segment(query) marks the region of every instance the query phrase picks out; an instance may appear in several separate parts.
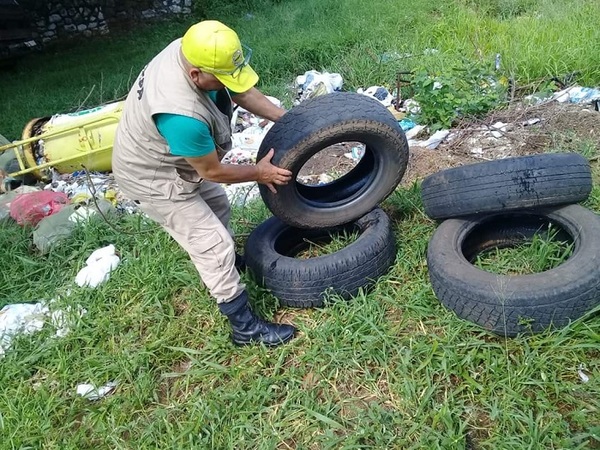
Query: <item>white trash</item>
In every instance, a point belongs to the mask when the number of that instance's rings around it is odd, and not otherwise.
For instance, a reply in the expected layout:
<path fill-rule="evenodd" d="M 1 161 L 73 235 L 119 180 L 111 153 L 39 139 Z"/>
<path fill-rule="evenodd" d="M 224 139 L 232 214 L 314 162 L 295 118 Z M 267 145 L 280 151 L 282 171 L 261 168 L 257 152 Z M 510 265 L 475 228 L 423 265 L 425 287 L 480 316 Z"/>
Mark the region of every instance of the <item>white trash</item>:
<path fill-rule="evenodd" d="M 77 394 L 88 399 L 93 401 L 98 400 L 104 397 L 112 392 L 117 386 L 117 382 L 110 382 L 98 388 L 97 388 L 92 384 L 79 384 L 76 389 Z"/>
<path fill-rule="evenodd" d="M 295 86 L 297 93 L 297 97 L 294 103 L 296 105 L 309 98 L 341 90 L 343 83 L 343 77 L 338 73 L 319 72 L 314 70 L 310 70 L 301 75 L 297 76 L 295 82 Z"/>
<path fill-rule="evenodd" d="M 115 253 L 115 248 L 113 244 L 107 246 L 96 250 L 90 255 L 86 261 L 86 266 L 81 269 L 78 273 L 75 280 L 76 284 L 81 287 L 96 287 L 110 278 L 110 273 L 120 264 L 120 258 Z"/>

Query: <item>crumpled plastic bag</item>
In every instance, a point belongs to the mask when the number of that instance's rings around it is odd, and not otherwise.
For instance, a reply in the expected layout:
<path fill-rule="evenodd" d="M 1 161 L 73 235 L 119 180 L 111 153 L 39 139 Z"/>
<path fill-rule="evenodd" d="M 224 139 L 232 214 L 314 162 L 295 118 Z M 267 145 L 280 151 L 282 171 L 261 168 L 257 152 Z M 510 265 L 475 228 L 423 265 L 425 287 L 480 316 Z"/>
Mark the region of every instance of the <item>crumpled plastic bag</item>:
<path fill-rule="evenodd" d="M 580 104 L 584 104 L 591 103 L 596 100 L 600 99 L 600 89 L 591 88 L 587 87 L 575 86 L 570 87 L 556 93 L 552 97 L 552 99 L 558 102 L 562 103 L 567 102 Z"/>
<path fill-rule="evenodd" d="M 61 210 L 65 205 L 69 204 L 69 199 L 66 194 L 52 191 L 38 191 L 18 195 L 10 204 L 10 216 L 20 225 L 36 225 L 40 220 Z"/>
<path fill-rule="evenodd" d="M 303 75 L 298 76 L 295 81 L 295 85 L 297 92 L 297 97 L 294 103 L 298 104 L 307 99 L 341 90 L 343 83 L 343 77 L 338 73 L 331 73 L 325 72 L 323 73 L 313 70 L 305 72 Z"/>
<path fill-rule="evenodd" d="M 94 288 L 108 280 L 112 271 L 117 268 L 120 262 L 120 258 L 115 254 L 115 245 L 111 244 L 107 246 L 96 250 L 86 259 L 86 266 L 81 269 L 76 276 L 75 283 L 81 287 L 92 287 Z"/>
<path fill-rule="evenodd" d="M 88 399 L 93 401 L 98 400 L 113 392 L 118 384 L 115 382 L 110 382 L 100 387 L 96 387 L 95 385 L 87 383 L 83 384 L 79 384 L 76 389 L 77 394 Z"/>
<path fill-rule="evenodd" d="M 33 232 L 33 244 L 43 253 L 49 251 L 54 244 L 62 240 L 70 235 L 76 227 L 75 223 L 70 221 L 69 218 L 75 211 L 76 205 L 67 205 L 59 212 L 44 218 L 39 222 Z"/>
<path fill-rule="evenodd" d="M 0 358 L 9 349 L 14 335 L 19 333 L 28 334 L 41 330 L 45 322 L 45 318 L 49 310 L 47 306 L 41 303 L 29 304 L 22 303 L 18 304 L 9 304 L 4 306 L 0 311 Z"/>
<path fill-rule="evenodd" d="M 102 218 L 97 210 L 95 205 L 89 206 L 76 205 L 72 204 L 66 206 L 56 213 L 42 219 L 33 230 L 33 242 L 40 252 L 44 253 L 48 252 L 51 248 L 72 234 L 78 224 L 82 224 L 91 219 Z M 101 212 L 107 217 L 116 214 L 116 210 L 108 200 L 100 198 L 96 200 Z"/>
<path fill-rule="evenodd" d="M 387 107 L 391 106 L 394 98 L 391 94 L 385 87 L 381 86 L 372 86 L 366 89 L 359 88 L 356 93 L 362 94 L 368 96 L 377 100 L 382 104 Z"/>

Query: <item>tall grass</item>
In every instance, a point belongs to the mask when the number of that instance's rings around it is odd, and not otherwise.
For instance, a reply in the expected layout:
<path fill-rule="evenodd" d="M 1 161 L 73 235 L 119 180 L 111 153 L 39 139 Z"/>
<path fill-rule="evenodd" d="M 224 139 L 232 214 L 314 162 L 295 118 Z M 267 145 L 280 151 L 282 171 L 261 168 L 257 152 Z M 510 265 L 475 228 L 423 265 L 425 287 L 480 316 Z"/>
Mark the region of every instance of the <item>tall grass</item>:
<path fill-rule="evenodd" d="M 129 32 L 114 30 L 112 36 L 63 44 L 25 59 L 13 70 L 0 72 L 0 133 L 11 139 L 19 139 L 24 126 L 30 119 L 97 105 L 124 96 L 142 66 L 170 40 L 182 35 L 189 25 L 202 17 L 218 18 L 234 27 L 246 43 L 254 49 L 253 64 L 261 77 L 259 87 L 291 105 L 292 85 L 296 76 L 310 69 L 342 73 L 347 90 L 377 84 L 394 85 L 396 71 L 420 68 L 437 71 L 464 56 L 493 66 L 496 53 L 501 55 L 501 75 L 514 76 L 519 84 L 527 84 L 535 80 L 580 71 L 578 82 L 589 85 L 597 84 L 600 79 L 600 67 L 596 43 L 600 40 L 600 30 L 595 19 L 600 16 L 600 3 L 594 0 L 505 0 L 498 2 L 487 0 L 456 0 L 449 2 L 390 0 L 373 3 L 356 0 L 337 1 L 333 0 L 242 0 L 230 2 L 203 2 L 197 14 L 167 23 L 151 24 Z M 413 56 L 397 59 L 383 57 L 394 54 Z M 424 54 L 425 49 L 435 49 L 439 52 Z"/>

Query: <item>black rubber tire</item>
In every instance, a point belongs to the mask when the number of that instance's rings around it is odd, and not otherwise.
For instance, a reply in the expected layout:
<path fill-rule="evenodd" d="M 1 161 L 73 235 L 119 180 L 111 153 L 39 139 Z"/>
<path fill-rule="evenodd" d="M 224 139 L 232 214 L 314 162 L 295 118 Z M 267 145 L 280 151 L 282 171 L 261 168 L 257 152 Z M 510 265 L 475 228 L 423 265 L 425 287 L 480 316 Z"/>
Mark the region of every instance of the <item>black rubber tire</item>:
<path fill-rule="evenodd" d="M 274 215 L 291 226 L 310 229 L 326 228 L 348 223 L 363 216 L 391 194 L 400 182 L 405 172 L 408 160 L 408 145 L 405 135 L 394 116 L 379 102 L 365 95 L 354 93 L 331 93 L 307 100 L 289 111 L 266 133 L 258 152 L 257 161 L 261 159 L 274 147 L 275 152 L 271 162 L 278 166 L 292 171 L 294 181 L 303 165 L 314 155 L 325 148 L 337 143 L 358 141 L 366 145 L 365 154 L 354 168 L 343 176 L 328 184 L 316 186 L 309 186 L 295 181 L 283 186 L 277 186 L 277 194 L 273 194 L 265 185 L 259 185 L 261 197 Z"/>
<path fill-rule="evenodd" d="M 291 227 L 275 217 L 271 217 L 256 228 L 249 236 L 246 243 L 245 252 L 247 265 L 257 281 L 266 287 L 284 305 L 298 308 L 321 307 L 329 293 L 336 294 L 347 300 L 356 295 L 361 287 L 367 289 L 394 264 L 396 253 L 396 243 L 389 218 L 380 208 L 376 208 L 358 220 L 342 227 L 318 230 L 310 230 Z M 359 234 L 357 239 L 344 248 L 334 253 L 307 259 L 293 258 L 307 245 L 304 240 L 318 241 L 342 230 L 358 230 Z"/>
<path fill-rule="evenodd" d="M 585 200 L 590 194 L 592 187 L 591 171 L 589 163 L 584 157 L 576 153 L 555 153 L 509 158 L 448 169 L 433 174 L 425 178 L 421 187 L 422 200 L 425 212 L 431 219 L 443 219 L 481 213 L 515 210 L 525 208 L 575 203 Z"/>
<path fill-rule="evenodd" d="M 486 215 L 461 219 L 450 219 L 441 223 L 430 240 L 427 253 L 429 276 L 435 294 L 441 303 L 461 317 L 495 333 L 506 336 L 514 336 L 520 333 L 541 332 L 550 326 L 561 327 L 580 317 L 600 303 L 600 221 L 596 214 L 579 205 L 560 206 Z M 510 276 L 497 274 L 482 270 L 471 264 L 477 254 L 490 249 L 508 247 L 530 238 L 539 230 L 543 230 L 549 223 L 560 231 L 559 238 L 573 243 L 573 252 L 567 260 L 555 268 L 540 273 Z M 529 324 L 520 323 L 521 319 L 532 320 Z"/>

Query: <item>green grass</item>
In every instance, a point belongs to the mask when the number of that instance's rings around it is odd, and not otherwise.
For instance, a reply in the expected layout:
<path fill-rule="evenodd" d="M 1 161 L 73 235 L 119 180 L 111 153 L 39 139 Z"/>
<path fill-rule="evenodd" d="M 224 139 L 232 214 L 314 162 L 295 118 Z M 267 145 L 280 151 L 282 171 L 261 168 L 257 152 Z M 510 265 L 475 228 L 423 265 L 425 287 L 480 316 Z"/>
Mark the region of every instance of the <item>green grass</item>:
<path fill-rule="evenodd" d="M 598 444 L 599 415 L 598 348 L 600 325 L 593 316 L 558 331 L 506 340 L 491 335 L 447 312 L 434 297 L 427 279 L 425 251 L 435 224 L 423 216 L 418 187 L 397 192 L 383 205 L 393 222 L 398 248 L 398 262 L 369 295 L 360 295 L 349 302 L 335 302 L 326 308 L 306 311 L 278 308 L 276 299 L 248 280 L 255 308 L 268 318 L 283 314 L 300 328 L 300 336 L 286 346 L 271 350 L 261 347 L 237 348 L 228 342 L 228 326 L 198 280 L 194 267 L 181 249 L 154 225 L 130 216 L 119 221 L 119 234 L 100 220 L 78 230 L 73 237 L 45 257 L 31 250 L 30 231 L 4 222 L 0 236 L 5 253 L 0 270 L 2 286 L 9 286 L 2 303 L 48 299 L 62 293 L 58 306 L 84 307 L 88 313 L 74 322 L 71 334 L 55 340 L 50 324 L 40 333 L 18 338 L 0 366 L 0 448 L 220 448 L 253 449 L 292 448 L 468 448 L 466 435 L 476 448 L 595 448 Z M 108 282 L 93 291 L 74 286 L 73 278 L 93 249 L 114 242 L 124 260 Z M 77 383 L 102 384 L 117 380 L 117 391 L 96 403 L 75 396 Z M 260 202 L 234 214 L 236 230 L 246 232 L 269 215 Z M 583 384 L 576 375 L 579 364 L 584 365 L 591 382 Z"/>
<path fill-rule="evenodd" d="M 565 242 L 558 239 L 556 230 L 549 229 L 544 232 L 536 233 L 530 242 L 523 242 L 509 248 L 496 249 L 477 255 L 474 265 L 484 270 L 505 275 L 520 275 L 538 273 L 549 270 L 558 266 L 567 260 L 572 254 L 572 243 Z"/>
<path fill-rule="evenodd" d="M 0 98 L 1 133 L 10 139 L 20 139 L 24 125 L 31 119 L 95 106 L 124 96 L 143 65 L 169 41 L 181 35 L 189 25 L 205 14 L 224 21 L 237 29 L 243 41 L 254 49 L 253 65 L 261 77 L 259 88 L 283 100 L 290 107 L 293 96 L 292 85 L 296 76 L 312 69 L 339 72 L 350 90 L 377 84 L 393 87 L 396 71 L 424 69 L 435 73 L 465 57 L 492 68 L 497 52 L 502 58 L 501 76 L 515 77 L 519 85 L 526 85 L 535 80 L 579 72 L 578 81 L 585 85 L 597 85 L 600 75 L 596 45 L 600 38 L 600 29 L 594 19 L 600 15 L 600 3 L 594 0 L 505 0 L 498 2 L 487 0 L 456 0 L 449 2 L 386 0 L 373 4 L 359 0 L 348 0 L 342 3 L 331 0 L 244 0 L 237 0 L 224 5 L 217 1 L 206 2 L 208 7 L 218 8 L 212 12 L 206 10 L 173 22 L 151 24 L 130 32 L 114 30 L 113 36 L 68 43 L 24 59 L 14 70 L 0 72 Z M 384 62 L 383 54 L 413 54 L 413 57 Z M 437 53 L 424 55 L 427 49 L 437 49 Z"/>
<path fill-rule="evenodd" d="M 116 221 L 119 233 L 101 221 L 78 229 L 70 239 L 44 256 L 32 248 L 31 231 L 7 222 L 0 223 L 0 305 L 56 298 L 56 307 L 85 307 L 86 315 L 74 318 L 70 335 L 56 339 L 51 324 L 37 334 L 20 336 L 0 363 L 0 449 L 176 448 L 213 449 L 600 449 L 600 324 L 597 311 L 561 330 L 504 340 L 456 317 L 436 300 L 429 283 L 425 256 L 428 242 L 437 225 L 424 215 L 418 186 L 398 190 L 382 205 L 392 220 L 398 251 L 396 263 L 372 290 L 348 302 L 333 302 L 327 308 L 308 310 L 281 309 L 273 296 L 245 276 L 255 309 L 266 318 L 292 321 L 301 330 L 297 338 L 281 348 L 235 347 L 230 343 L 228 325 L 207 293 L 187 255 L 160 228 L 133 215 Z M 223 15 L 255 50 L 254 64 L 261 76 L 261 87 L 269 94 L 283 97 L 296 75 L 311 68 L 341 72 L 349 88 L 392 82 L 394 70 L 428 64 L 437 71 L 459 54 L 492 61 L 496 52 L 502 53 L 507 75 L 514 72 L 521 82 L 580 69 L 583 83 L 598 84 L 600 77 L 595 50 L 600 31 L 595 22 L 600 6 L 596 1 L 474 1 L 434 2 L 397 0 L 380 2 L 309 0 L 273 2 L 238 2 Z M 13 71 L 0 74 L 0 133 L 15 139 L 29 119 L 99 103 L 121 96 L 147 59 L 194 20 L 191 16 L 184 21 L 149 26 L 130 34 L 76 44 L 22 61 Z M 113 242 L 123 260 L 108 282 L 95 289 L 77 288 L 73 279 L 92 250 Z M 242 237 L 270 215 L 260 202 L 233 213 L 233 226 Z M 79 383 L 102 385 L 110 380 L 119 383 L 113 394 L 94 403 L 75 395 Z M 426 48 L 439 48 L 440 54 L 380 64 L 377 56 L 385 52 L 421 52 Z M 600 213 L 597 161 L 593 163 L 595 186 L 586 206 Z M 581 364 L 591 380 L 583 384 L 577 372 Z M 535 260 L 542 250 L 536 246 L 526 257 Z M 596 155 L 582 143 L 581 152 Z"/>

